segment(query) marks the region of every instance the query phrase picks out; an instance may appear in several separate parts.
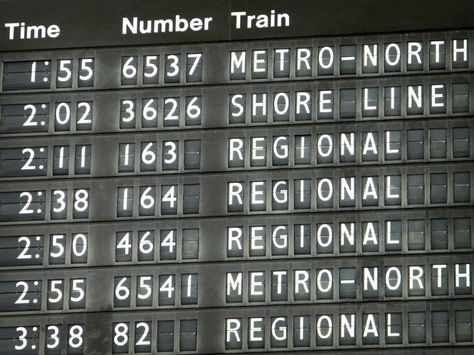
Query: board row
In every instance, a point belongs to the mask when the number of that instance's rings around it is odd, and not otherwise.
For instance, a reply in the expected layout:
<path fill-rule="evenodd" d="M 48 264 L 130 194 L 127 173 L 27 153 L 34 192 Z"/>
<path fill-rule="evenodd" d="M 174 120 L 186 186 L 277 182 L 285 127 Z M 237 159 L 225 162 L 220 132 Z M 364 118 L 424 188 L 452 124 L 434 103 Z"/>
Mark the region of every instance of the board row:
<path fill-rule="evenodd" d="M 274 305 L 279 304 L 361 302 L 402 299 L 407 300 L 441 298 L 473 298 L 473 256 L 467 253 L 453 257 L 444 255 L 419 257 L 389 258 L 382 260 L 353 257 L 342 260 L 295 260 L 285 265 L 271 261 L 248 264 L 239 263 L 186 265 L 152 265 L 136 267 L 92 269 L 19 271 L 3 272 L 0 284 L 0 312 L 20 312 L 43 313 L 86 311 L 93 312 L 122 309 L 165 308 L 213 308 L 255 305 Z"/>
<path fill-rule="evenodd" d="M 329 171 L 322 170 L 253 172 L 222 175 L 196 176 L 183 175 L 178 178 L 167 176 L 149 176 L 83 180 L 49 181 L 46 190 L 44 182 L 16 182 L 2 183 L 0 195 L 0 221 L 5 224 L 33 222 L 84 221 L 113 221 L 119 219 L 140 219 L 190 217 L 240 216 L 252 214 L 354 211 L 383 208 L 390 209 L 470 205 L 474 199 L 472 190 L 473 164 L 444 165 L 419 164 L 409 167 L 394 166 L 354 168 L 350 167 Z"/>
<path fill-rule="evenodd" d="M 448 346 L 457 347 L 456 354 L 468 355 L 472 349 L 463 349 L 473 345 L 473 301 L 454 301 L 450 303 L 440 302 L 416 302 L 405 304 L 395 302 L 391 304 L 367 304 L 363 309 L 353 305 L 317 307 L 293 306 L 289 309 L 280 307 L 252 310 L 203 310 L 199 311 L 126 313 L 57 315 L 3 318 L 0 324 L 0 342 L 4 354 L 34 355 L 97 354 L 188 353 L 207 354 L 212 353 L 257 354 L 263 350 L 292 352 L 361 349 L 377 349 L 379 354 L 393 354 L 398 347 L 417 348 L 412 352 L 404 348 L 404 354 L 416 354 L 424 347 L 442 348 Z"/>
<path fill-rule="evenodd" d="M 258 170 L 269 168 L 281 169 L 312 168 L 364 165 L 368 166 L 427 162 L 470 161 L 474 156 L 474 145 L 470 138 L 474 136 L 474 128 L 470 118 L 460 118 L 444 121 L 389 123 L 361 123 L 356 127 L 346 124 L 335 127 L 302 127 L 263 129 L 215 131 L 158 134 L 145 133 L 131 137 L 127 135 L 118 137 L 101 135 L 89 137 L 80 136 L 62 137 L 10 139 L 4 137 L 0 150 L 0 178 L 37 177 L 57 178 L 77 176 L 105 177 L 135 174 L 145 175 L 152 174 L 201 173 Z"/>
<path fill-rule="evenodd" d="M 122 266 L 160 264 L 185 264 L 203 262 L 224 263 L 228 262 L 274 260 L 286 265 L 285 261 L 313 258 L 322 260 L 337 258 L 342 259 L 357 256 L 361 258 L 381 256 L 397 258 L 401 255 L 437 255 L 449 253 L 453 255 L 472 251 L 474 244 L 473 207 L 452 209 L 400 210 L 389 212 L 363 212 L 325 215 L 279 216 L 266 217 L 252 216 L 240 221 L 231 218 L 197 219 L 129 222 L 95 223 L 72 225 L 66 224 L 3 226 L 0 235 L 0 266 L 2 270 L 49 269 L 69 267 Z"/>
<path fill-rule="evenodd" d="M 461 33 L 450 32 L 431 34 L 356 37 L 341 39 L 311 39 L 238 43 L 199 44 L 182 46 L 108 49 L 81 51 L 66 50 L 29 53 L 15 53 L 3 54 L 0 59 L 3 64 L 2 74 L 3 91 L 102 89 L 166 85 L 192 85 L 225 84 L 237 81 L 243 82 L 277 80 L 299 80 L 391 75 L 404 75 L 437 72 L 469 71 L 473 66 L 474 37 L 471 31 Z"/>
<path fill-rule="evenodd" d="M 453 74 L 448 77 L 431 76 L 423 78 L 418 77 L 403 79 L 373 79 L 338 82 L 303 82 L 287 85 L 275 83 L 269 84 L 235 85 L 227 87 L 185 88 L 178 89 L 110 91 L 71 93 L 4 95 L 0 100 L 0 134 L 54 134 L 120 132 L 135 132 L 139 130 L 167 130 L 217 128 L 271 125 L 306 124 L 311 123 L 321 124 L 379 120 L 437 118 L 468 115 L 474 112 L 473 86 L 472 75 Z"/>

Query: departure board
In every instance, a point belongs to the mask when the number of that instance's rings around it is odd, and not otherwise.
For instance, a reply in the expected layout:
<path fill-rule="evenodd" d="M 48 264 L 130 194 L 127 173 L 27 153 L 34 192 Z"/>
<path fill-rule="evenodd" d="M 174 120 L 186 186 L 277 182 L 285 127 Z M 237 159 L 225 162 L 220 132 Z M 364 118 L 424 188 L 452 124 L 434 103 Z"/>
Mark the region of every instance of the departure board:
<path fill-rule="evenodd" d="M 436 0 L 407 1 L 215 0 L 138 1 L 128 0 L 0 0 L 0 355 L 215 354 L 269 353 L 330 354 L 474 354 L 474 188 L 474 2 L 466 0 L 451 2 Z"/>

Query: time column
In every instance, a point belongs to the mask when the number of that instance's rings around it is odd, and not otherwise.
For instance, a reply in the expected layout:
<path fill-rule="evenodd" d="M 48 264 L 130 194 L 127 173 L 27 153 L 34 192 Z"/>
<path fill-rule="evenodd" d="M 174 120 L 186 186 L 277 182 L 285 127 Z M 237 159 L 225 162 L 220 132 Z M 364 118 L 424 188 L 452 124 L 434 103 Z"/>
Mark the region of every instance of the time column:
<path fill-rule="evenodd" d="M 85 227 L 66 227 L 72 222 L 89 220 L 90 198 L 90 185 L 80 179 L 90 177 L 93 148 L 89 138 L 94 124 L 94 100 L 93 93 L 96 73 L 94 53 L 65 51 L 63 52 L 6 54 L 0 57 L 1 79 L 0 121 L 0 252 L 0 349 L 4 354 L 61 354 L 64 348 L 68 354 L 83 354 L 85 347 L 85 321 L 79 315 L 87 309 L 88 297 L 88 274 L 74 269 L 87 266 L 89 250 L 89 232 Z M 62 317 L 62 313 L 73 313 L 72 317 Z"/>

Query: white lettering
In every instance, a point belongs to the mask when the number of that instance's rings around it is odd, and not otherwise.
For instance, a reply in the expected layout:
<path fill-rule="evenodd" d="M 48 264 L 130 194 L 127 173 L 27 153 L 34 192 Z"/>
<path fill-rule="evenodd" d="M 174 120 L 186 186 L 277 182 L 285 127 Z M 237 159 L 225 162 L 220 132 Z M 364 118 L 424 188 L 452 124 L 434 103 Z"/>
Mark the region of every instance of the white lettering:
<path fill-rule="evenodd" d="M 189 29 L 194 32 L 203 30 L 204 31 L 208 31 L 213 18 L 211 17 L 197 18 L 193 18 L 189 20 L 181 17 L 179 14 L 174 17 L 175 18 L 147 20 L 139 20 L 136 16 L 131 19 L 124 17 L 122 19 L 122 35 L 133 34 L 163 33 L 170 32 L 170 33 L 177 32 L 184 32 Z"/>
<path fill-rule="evenodd" d="M 237 202 L 237 204 L 242 205 L 243 203 L 242 196 L 240 196 L 243 190 L 243 184 L 235 182 L 231 182 L 230 184 L 229 182 L 229 195 L 228 197 L 229 205 L 231 205 L 235 202 L 233 202 L 234 197 L 236 198 Z"/>
<path fill-rule="evenodd" d="M 444 90 L 443 92 L 444 86 L 445 85 L 441 84 L 439 85 L 431 85 L 431 107 L 444 107 Z M 437 90 L 441 90 L 441 93 L 437 93 Z M 441 99 L 440 103 L 439 101 L 438 103 L 437 99 Z"/>
<path fill-rule="evenodd" d="M 242 341 L 240 340 L 239 331 L 241 327 L 241 323 L 239 319 L 227 319 L 226 322 L 226 342 L 230 342 L 231 340 L 231 336 L 232 334 L 235 338 L 236 343 Z"/>
<path fill-rule="evenodd" d="M 8 40 L 21 39 L 36 39 L 53 38 L 57 38 L 60 34 L 60 28 L 58 25 L 54 24 L 48 26 L 42 25 L 28 25 L 24 22 L 19 23 L 5 23 L 4 27 L 5 26 L 8 30 Z"/>

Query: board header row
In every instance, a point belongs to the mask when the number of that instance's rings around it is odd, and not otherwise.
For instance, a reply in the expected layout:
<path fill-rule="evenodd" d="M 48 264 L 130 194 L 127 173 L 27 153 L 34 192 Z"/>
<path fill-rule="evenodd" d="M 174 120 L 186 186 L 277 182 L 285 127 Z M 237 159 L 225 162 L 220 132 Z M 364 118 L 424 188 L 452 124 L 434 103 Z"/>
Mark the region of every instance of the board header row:
<path fill-rule="evenodd" d="M 455 4 L 440 0 L 421 0 L 413 3 L 400 0 L 392 0 L 389 5 L 383 2 L 349 0 L 342 3 L 321 1 L 301 0 L 296 4 L 290 0 L 260 0 L 256 1 L 242 0 L 177 0 L 172 2 L 143 0 L 138 3 L 132 0 L 71 0 L 66 3 L 60 0 L 41 1 L 37 0 L 0 0 L 0 51 L 66 48 L 203 42 L 214 41 L 337 35 L 371 33 L 379 33 L 473 28 L 470 14 L 474 11 L 474 4 L 469 0 L 459 0 Z"/>

